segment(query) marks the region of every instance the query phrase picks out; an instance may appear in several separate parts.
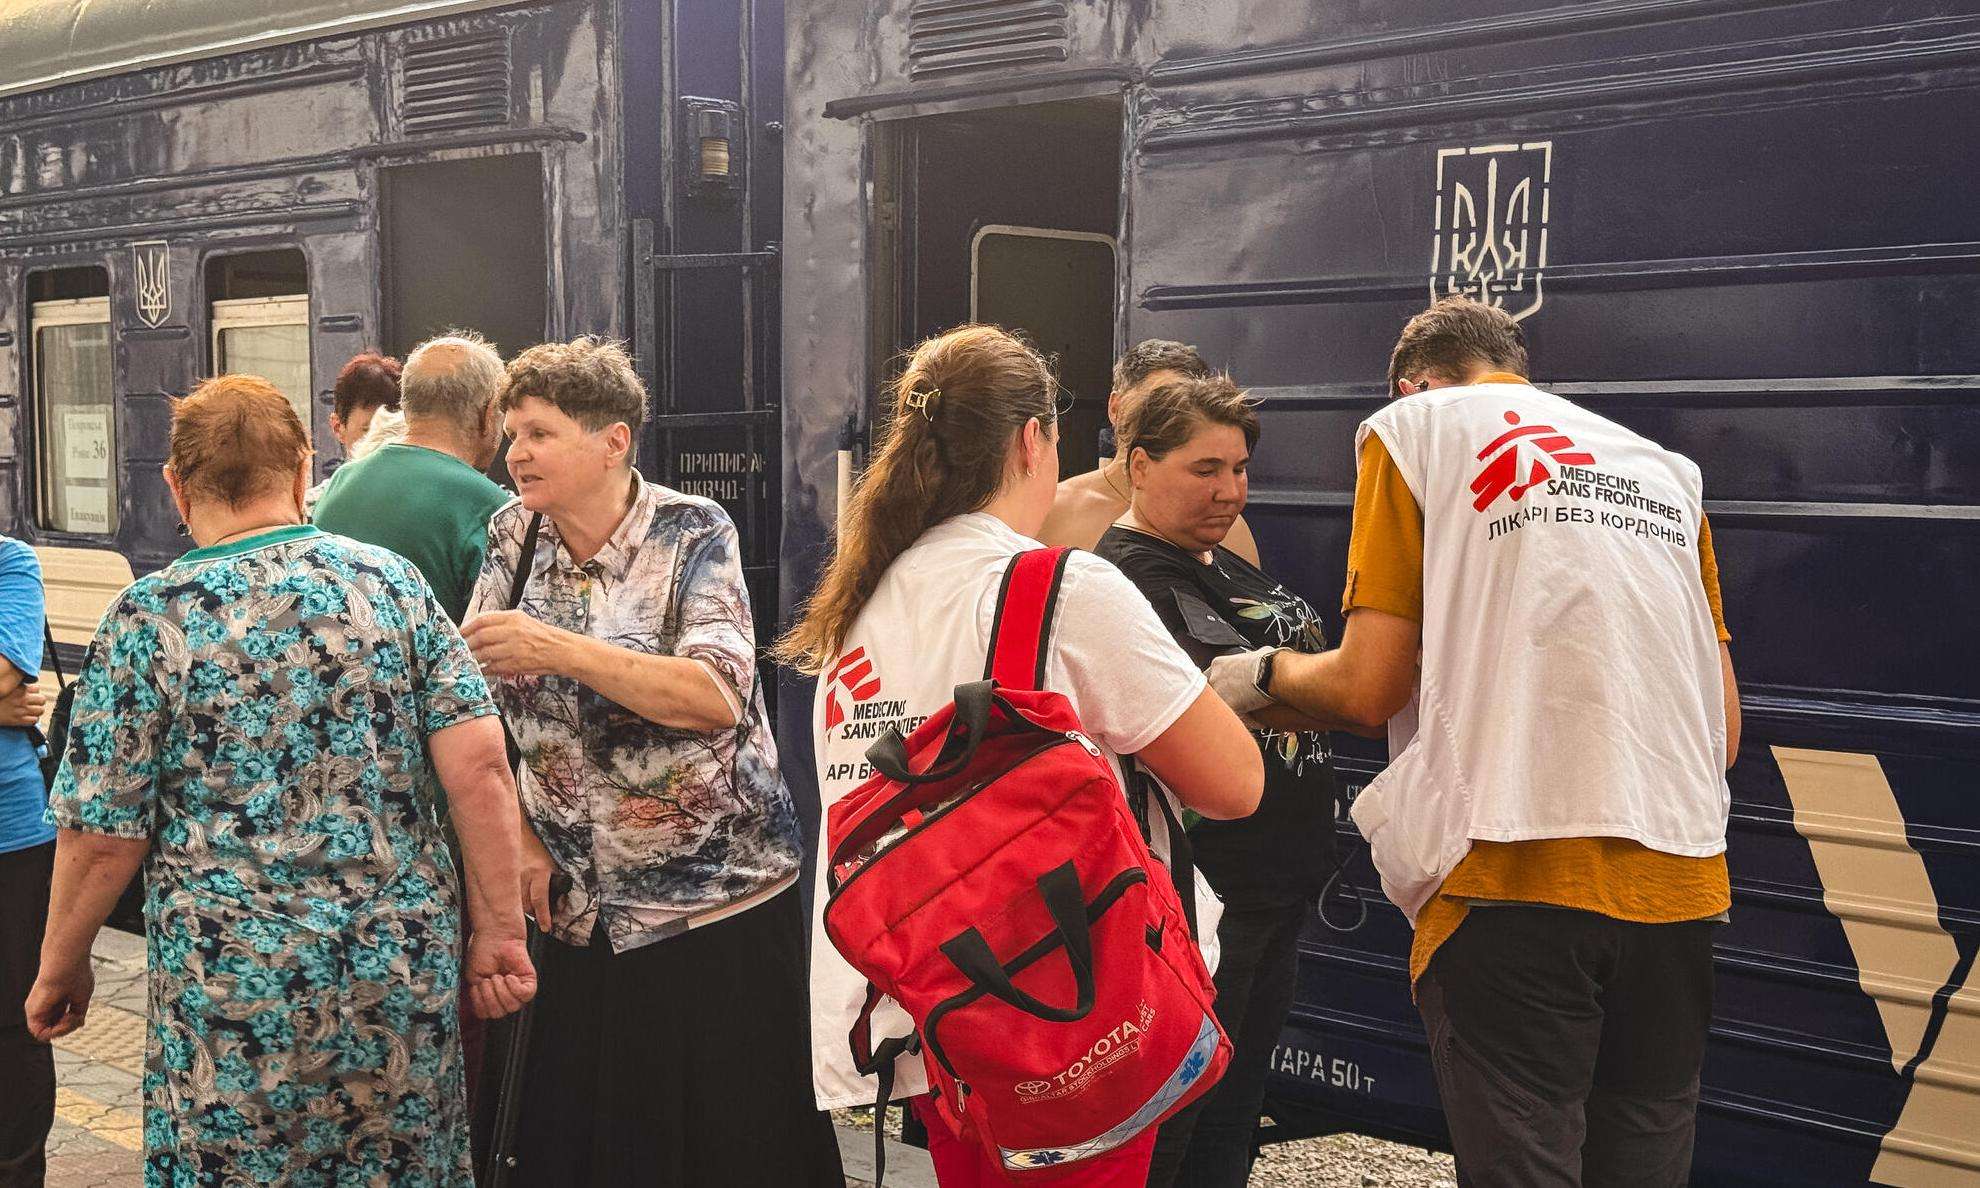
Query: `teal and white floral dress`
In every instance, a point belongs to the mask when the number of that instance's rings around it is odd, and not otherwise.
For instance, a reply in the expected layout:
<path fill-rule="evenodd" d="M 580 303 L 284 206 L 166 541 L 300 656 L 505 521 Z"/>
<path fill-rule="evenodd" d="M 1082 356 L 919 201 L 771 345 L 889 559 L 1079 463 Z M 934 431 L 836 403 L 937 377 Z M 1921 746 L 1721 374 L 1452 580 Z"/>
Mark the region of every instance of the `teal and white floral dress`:
<path fill-rule="evenodd" d="M 412 564 L 385 551 L 298 525 L 192 553 L 131 585 L 104 617 L 78 683 L 71 748 L 51 796 L 49 819 L 63 828 L 152 841 L 144 878 L 151 1003 L 144 1083 L 147 1185 L 221 1184 L 471 1186 L 456 1005 L 460 939 L 459 894 L 425 742 L 435 731 L 494 711 L 484 680 L 456 630 Z"/>

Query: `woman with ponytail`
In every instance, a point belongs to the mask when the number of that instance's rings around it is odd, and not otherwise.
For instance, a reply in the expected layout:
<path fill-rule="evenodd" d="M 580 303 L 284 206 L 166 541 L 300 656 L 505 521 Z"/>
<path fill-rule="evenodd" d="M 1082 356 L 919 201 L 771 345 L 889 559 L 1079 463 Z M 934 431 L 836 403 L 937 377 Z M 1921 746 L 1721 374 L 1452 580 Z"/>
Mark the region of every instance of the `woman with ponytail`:
<path fill-rule="evenodd" d="M 799 622 L 777 647 L 780 659 L 819 678 L 813 719 L 821 802 L 827 808 L 866 779 L 865 749 L 892 727 L 906 732 L 951 699 L 955 686 L 981 677 L 1001 579 L 1013 556 L 1029 549 L 1053 502 L 1058 477 L 1056 383 L 1043 359 L 1023 342 L 995 327 L 971 324 L 920 343 L 892 388 L 891 414 L 875 456 L 848 499 L 838 530 L 837 550 Z M 1066 566 L 1049 645 L 1045 687 L 1068 697 L 1090 736 L 1120 773 L 1120 756 L 1134 754 L 1187 806 L 1212 819 L 1244 816 L 1256 806 L 1262 787 L 1262 761 L 1244 726 L 1213 692 L 1134 586 L 1112 566 L 1089 554 L 1075 553 Z M 827 896 L 821 862 L 816 877 L 811 974 L 813 1069 L 821 1109 L 872 1103 L 878 1086 L 853 1066 L 847 1036 L 867 986 L 826 939 L 817 918 Z M 928 1130 L 939 1181 L 947 1188 L 1004 1183 L 997 1170 L 934 1120 Z M 1146 1179 L 1153 1129 L 1094 1166 L 1082 1184 L 1138 1186 Z M 918 1056 L 908 1056 L 895 1068 L 895 1100 L 926 1094 L 927 1084 Z M 874 1039 L 909 1032 L 906 1013 L 886 1002 L 874 1015 Z"/>

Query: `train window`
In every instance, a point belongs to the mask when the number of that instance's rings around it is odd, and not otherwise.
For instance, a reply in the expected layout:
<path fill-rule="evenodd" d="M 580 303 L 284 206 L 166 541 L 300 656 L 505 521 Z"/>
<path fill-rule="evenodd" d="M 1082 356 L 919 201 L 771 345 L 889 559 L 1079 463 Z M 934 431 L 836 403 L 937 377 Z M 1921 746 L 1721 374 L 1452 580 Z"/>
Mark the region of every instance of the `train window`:
<path fill-rule="evenodd" d="M 285 249 L 223 255 L 207 261 L 207 295 L 211 305 L 211 356 L 214 373 L 249 373 L 266 379 L 290 400 L 308 433 L 313 432 L 309 305 L 305 259 L 299 250 Z"/>
<path fill-rule="evenodd" d="M 303 432 L 315 437 L 315 419 L 311 414 L 309 371 L 309 267 L 296 247 L 280 247 L 271 251 L 242 251 L 206 260 L 206 299 L 212 303 L 212 359 L 215 375 L 231 372 L 260 376 L 288 399 L 303 422 Z"/>
<path fill-rule="evenodd" d="M 39 489 L 39 522 L 51 531 L 108 535 L 117 530 L 116 419 L 113 398 L 109 298 L 97 295 L 30 301 L 30 354 L 36 407 Z M 107 273 L 92 267 L 36 277 L 29 293 L 85 291 L 98 285 L 107 290 Z"/>
<path fill-rule="evenodd" d="M 307 432 L 311 421 L 309 318 L 308 296 L 221 300 L 212 303 L 212 347 L 215 373 L 245 373 L 265 378 L 291 401 Z"/>

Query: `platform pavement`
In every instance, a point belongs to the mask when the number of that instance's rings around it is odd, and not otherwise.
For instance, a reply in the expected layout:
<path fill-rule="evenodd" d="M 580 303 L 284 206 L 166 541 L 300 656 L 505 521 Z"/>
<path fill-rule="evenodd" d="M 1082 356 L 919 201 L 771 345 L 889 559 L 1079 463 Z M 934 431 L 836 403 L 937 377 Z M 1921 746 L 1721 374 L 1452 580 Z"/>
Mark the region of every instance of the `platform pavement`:
<path fill-rule="evenodd" d="M 136 1188 L 141 1182 L 142 1121 L 139 1107 L 146 1006 L 144 946 L 140 937 L 105 928 L 99 935 L 93 954 L 97 987 L 85 1027 L 55 1043 L 57 1083 L 56 1117 L 48 1142 L 48 1188 Z"/>
<path fill-rule="evenodd" d="M 57 1079 L 56 1119 L 49 1138 L 47 1188 L 138 1188 L 142 1183 L 141 1078 L 145 1028 L 146 994 L 144 946 L 140 937 L 105 928 L 93 949 L 97 988 L 85 1027 L 55 1043 Z M 890 1143 L 887 1172 L 888 1188 L 934 1188 L 934 1178 L 925 1152 Z M 849 1188 L 867 1188 L 871 1184 L 873 1156 L 871 1134 L 841 1127 L 839 1134 Z"/>

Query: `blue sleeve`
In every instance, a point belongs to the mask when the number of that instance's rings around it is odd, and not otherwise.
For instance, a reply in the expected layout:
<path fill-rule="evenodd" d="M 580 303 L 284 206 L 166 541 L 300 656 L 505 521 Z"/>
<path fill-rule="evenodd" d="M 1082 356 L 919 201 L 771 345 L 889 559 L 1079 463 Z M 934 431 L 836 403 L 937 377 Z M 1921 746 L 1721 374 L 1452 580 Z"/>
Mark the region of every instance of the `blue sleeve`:
<path fill-rule="evenodd" d="M 41 573 L 36 555 L 31 547 L 20 541 L 0 536 L 0 656 L 31 679 L 39 673 L 43 660 L 43 640 L 45 604 Z"/>

